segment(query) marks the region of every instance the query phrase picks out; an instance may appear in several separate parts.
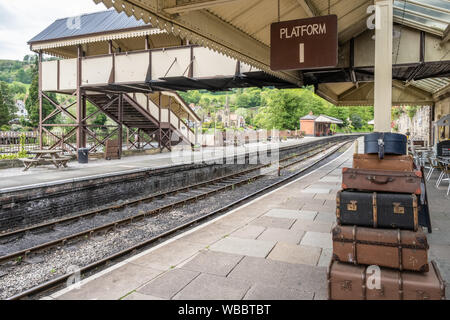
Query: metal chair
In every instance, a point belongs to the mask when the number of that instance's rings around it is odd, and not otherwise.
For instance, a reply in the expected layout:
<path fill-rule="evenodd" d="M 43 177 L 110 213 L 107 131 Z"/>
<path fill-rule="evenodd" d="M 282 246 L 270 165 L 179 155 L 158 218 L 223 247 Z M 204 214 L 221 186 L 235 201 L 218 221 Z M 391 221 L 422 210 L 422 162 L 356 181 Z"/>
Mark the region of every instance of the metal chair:
<path fill-rule="evenodd" d="M 439 164 L 436 158 L 436 157 L 428 155 L 428 161 L 430 165 L 429 171 L 428 172 L 426 176 L 426 181 L 429 181 L 435 169 L 440 169 Z"/>
<path fill-rule="evenodd" d="M 449 181 L 449 186 L 447 190 L 447 197 L 450 191 L 450 164 L 442 163 L 441 161 L 437 160 L 439 165 L 439 168 L 441 171 L 440 175 L 436 183 L 436 188 L 438 188 L 439 187 L 441 182 L 444 181 Z M 443 178 L 446 176 L 448 178 Z"/>

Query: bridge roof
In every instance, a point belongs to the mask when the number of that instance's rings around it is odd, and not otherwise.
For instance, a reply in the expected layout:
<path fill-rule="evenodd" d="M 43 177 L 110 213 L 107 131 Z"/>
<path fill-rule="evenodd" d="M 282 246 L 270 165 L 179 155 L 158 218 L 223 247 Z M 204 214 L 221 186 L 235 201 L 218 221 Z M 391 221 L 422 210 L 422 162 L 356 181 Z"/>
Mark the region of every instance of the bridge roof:
<path fill-rule="evenodd" d="M 29 41 L 30 44 L 38 42 L 64 39 L 96 34 L 103 33 L 110 33 L 116 31 L 122 32 L 126 30 L 145 28 L 151 28 L 151 26 L 141 20 L 137 21 L 135 17 L 129 17 L 123 12 L 119 13 L 114 10 L 106 10 L 100 12 L 85 14 L 78 17 L 68 17 L 57 20 Z"/>

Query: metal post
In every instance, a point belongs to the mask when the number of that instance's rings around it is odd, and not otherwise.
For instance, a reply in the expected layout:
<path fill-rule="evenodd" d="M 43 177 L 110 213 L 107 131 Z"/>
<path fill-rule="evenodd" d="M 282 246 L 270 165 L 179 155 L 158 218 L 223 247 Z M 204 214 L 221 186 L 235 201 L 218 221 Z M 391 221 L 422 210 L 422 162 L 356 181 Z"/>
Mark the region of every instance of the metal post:
<path fill-rule="evenodd" d="M 120 159 L 122 155 L 123 139 L 123 95 L 121 92 L 119 95 L 118 118 L 119 123 L 118 134 L 118 139 L 119 153 L 119 157 Z"/>
<path fill-rule="evenodd" d="M 162 118 L 161 111 L 162 113 L 161 106 L 161 92 L 159 92 L 158 104 L 159 110 L 159 116 L 158 120 L 159 130 L 159 142 L 160 152 L 161 154 L 163 150 L 162 143 L 162 133 L 161 122 Z"/>
<path fill-rule="evenodd" d="M 392 1 L 379 0 L 375 2 L 376 8 L 376 21 L 377 23 L 375 33 L 375 84 L 374 103 L 375 123 L 374 130 L 380 132 L 391 132 L 391 117 L 392 95 L 392 74 L 393 22 L 393 6 Z"/>
<path fill-rule="evenodd" d="M 83 93 L 81 89 L 82 81 L 82 48 L 80 44 L 78 47 L 77 70 L 77 92 L 76 90 L 77 100 L 76 116 L 77 122 L 77 149 L 86 147 L 86 139 L 84 129 L 83 120 L 85 116 L 86 110 L 86 106 L 84 102 Z"/>
<path fill-rule="evenodd" d="M 130 150 L 130 145 L 129 141 L 130 141 L 129 129 L 127 126 L 126 130 L 127 136 L 127 143 L 126 141 L 127 150 Z"/>
<path fill-rule="evenodd" d="M 43 147 L 43 136 L 42 138 L 43 130 L 43 126 L 42 122 L 43 118 L 43 106 L 42 85 L 42 60 L 43 56 L 42 51 L 39 51 L 38 61 L 39 73 L 39 79 L 38 83 L 39 89 L 38 96 L 39 94 L 39 148 L 42 149 Z"/>
<path fill-rule="evenodd" d="M 168 118 L 169 127 L 168 130 L 169 130 L 168 135 L 170 149 L 172 150 L 172 140 L 171 117 L 171 98 L 169 95 L 169 101 Z"/>
<path fill-rule="evenodd" d="M 109 40 L 108 42 L 109 54 L 113 54 L 113 47 L 112 40 Z"/>

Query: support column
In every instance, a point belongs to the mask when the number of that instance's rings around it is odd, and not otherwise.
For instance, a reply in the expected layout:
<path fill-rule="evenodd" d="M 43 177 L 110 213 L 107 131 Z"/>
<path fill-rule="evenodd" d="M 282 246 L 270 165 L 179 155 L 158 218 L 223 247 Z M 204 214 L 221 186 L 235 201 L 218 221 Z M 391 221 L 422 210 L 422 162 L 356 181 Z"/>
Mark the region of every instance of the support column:
<path fill-rule="evenodd" d="M 119 126 L 118 131 L 118 141 L 119 153 L 119 157 L 120 159 L 122 155 L 123 139 L 123 95 L 121 92 L 119 95 L 118 115 Z"/>
<path fill-rule="evenodd" d="M 168 132 L 169 145 L 171 151 L 172 149 L 172 136 L 171 119 L 171 109 L 172 111 L 171 102 L 171 98 L 169 95 L 169 102 L 168 117 L 168 121 L 169 125 Z"/>
<path fill-rule="evenodd" d="M 161 112 L 162 114 L 161 105 L 161 92 L 159 92 L 159 98 L 158 104 L 159 112 L 158 117 L 159 135 L 159 144 L 160 152 L 161 154 L 163 150 L 162 143 L 162 134 L 161 121 L 162 117 Z"/>
<path fill-rule="evenodd" d="M 83 55 L 82 48 L 79 44 L 78 48 L 77 69 L 77 93 L 76 91 L 77 99 L 76 117 L 77 119 L 77 149 L 86 147 L 86 135 L 84 131 L 84 124 L 83 120 L 86 115 L 86 101 L 84 97 L 83 98 L 84 93 L 83 93 L 81 88 L 82 82 L 82 57 Z"/>
<path fill-rule="evenodd" d="M 42 135 L 43 133 L 43 126 L 42 122 L 43 118 L 43 106 L 42 85 L 42 60 L 43 56 L 42 51 L 39 51 L 38 61 L 39 73 L 39 79 L 38 83 L 39 89 L 38 88 L 39 106 L 39 145 L 40 149 L 43 149 L 43 139 Z"/>
<path fill-rule="evenodd" d="M 392 89 L 392 59 L 393 37 L 393 6 L 392 1 L 381 1 L 379 0 L 375 2 L 376 8 L 375 51 L 375 64 L 374 105 L 375 121 L 374 130 L 378 132 L 391 132 L 391 126 Z"/>

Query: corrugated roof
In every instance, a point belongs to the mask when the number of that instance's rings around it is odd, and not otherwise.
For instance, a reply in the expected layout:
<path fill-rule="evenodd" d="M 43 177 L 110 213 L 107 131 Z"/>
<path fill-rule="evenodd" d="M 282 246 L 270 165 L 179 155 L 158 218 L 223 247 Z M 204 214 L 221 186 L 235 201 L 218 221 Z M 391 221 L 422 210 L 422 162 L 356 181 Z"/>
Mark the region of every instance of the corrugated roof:
<path fill-rule="evenodd" d="M 324 115 L 319 115 L 321 116 L 317 117 L 316 122 L 325 123 L 342 124 L 343 124 L 343 121 L 339 119 L 330 116 Z"/>
<path fill-rule="evenodd" d="M 414 86 L 431 93 L 433 94 L 443 89 L 448 86 L 450 86 L 450 78 L 430 78 L 428 79 L 424 79 L 416 81 L 412 81 L 411 84 Z"/>
<path fill-rule="evenodd" d="M 129 17 L 123 12 L 119 13 L 113 9 L 89 14 L 81 15 L 77 21 L 77 17 L 70 17 L 57 20 L 43 31 L 29 41 L 30 43 L 76 37 L 93 34 L 115 31 L 122 31 L 125 29 L 137 28 L 141 27 L 150 26 L 141 20 L 139 21 L 133 16 Z"/>
<path fill-rule="evenodd" d="M 449 24 L 450 18 L 450 5 L 448 0 L 394 0 L 394 21 L 431 33 L 441 36 L 443 36 Z"/>

